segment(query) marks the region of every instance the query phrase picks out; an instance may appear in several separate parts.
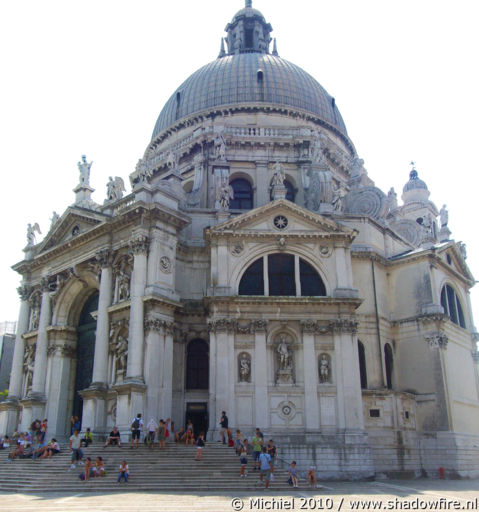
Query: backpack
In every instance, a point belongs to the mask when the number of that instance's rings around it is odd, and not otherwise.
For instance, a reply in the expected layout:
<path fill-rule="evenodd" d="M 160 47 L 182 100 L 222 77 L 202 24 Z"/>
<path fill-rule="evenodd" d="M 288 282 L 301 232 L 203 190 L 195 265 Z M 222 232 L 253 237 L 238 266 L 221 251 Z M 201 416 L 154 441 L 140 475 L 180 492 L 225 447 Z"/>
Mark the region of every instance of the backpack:
<path fill-rule="evenodd" d="M 133 430 L 138 430 L 140 427 L 140 422 L 139 418 L 135 418 L 131 426 Z"/>

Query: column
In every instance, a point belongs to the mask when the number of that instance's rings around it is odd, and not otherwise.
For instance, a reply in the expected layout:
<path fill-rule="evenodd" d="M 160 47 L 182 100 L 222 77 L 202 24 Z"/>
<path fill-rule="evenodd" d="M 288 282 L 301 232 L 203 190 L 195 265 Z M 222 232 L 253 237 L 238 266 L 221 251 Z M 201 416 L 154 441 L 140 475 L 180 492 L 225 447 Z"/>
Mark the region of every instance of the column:
<path fill-rule="evenodd" d="M 130 290 L 130 311 L 129 334 L 128 352 L 127 373 L 127 380 L 143 382 L 143 318 L 144 312 L 143 297 L 146 283 L 147 265 L 148 238 L 144 235 L 139 235 L 130 242 L 130 246 L 134 256 L 134 262 Z"/>
<path fill-rule="evenodd" d="M 148 318 L 145 322 L 145 346 L 146 350 L 145 357 L 145 382 L 147 387 L 146 398 L 146 413 L 145 420 L 148 421 L 150 417 L 157 418 L 161 418 L 160 407 L 162 400 L 163 360 L 164 360 L 164 337 L 162 333 L 162 321 L 152 318 Z"/>
<path fill-rule="evenodd" d="M 303 351 L 304 365 L 304 379 L 305 401 L 304 407 L 306 419 L 306 427 L 307 431 L 316 431 L 320 429 L 318 394 L 318 363 L 315 348 L 315 323 L 308 322 L 302 324 Z"/>
<path fill-rule="evenodd" d="M 101 268 L 101 274 L 96 332 L 95 345 L 92 385 L 99 385 L 104 387 L 108 381 L 108 374 L 109 328 L 109 321 L 108 308 L 111 304 L 112 300 L 112 281 L 111 252 L 106 249 L 100 251 L 96 254 L 96 258 Z"/>
<path fill-rule="evenodd" d="M 17 289 L 21 299 L 20 310 L 15 341 L 14 352 L 9 387 L 9 398 L 20 398 L 22 391 L 23 370 L 24 352 L 25 343 L 22 335 L 28 330 L 29 324 L 30 308 L 28 299 L 32 290 L 29 286 L 23 285 Z"/>
<path fill-rule="evenodd" d="M 208 324 L 209 332 L 209 408 L 208 412 L 209 416 L 209 421 L 208 436 L 209 440 L 215 440 L 215 433 L 218 427 L 219 418 L 216 418 L 216 333 L 211 322 Z"/>
<path fill-rule="evenodd" d="M 32 395 L 42 398 L 45 396 L 45 384 L 47 365 L 48 336 L 47 329 L 50 323 L 51 313 L 50 293 L 48 278 L 43 278 L 41 283 L 42 295 L 41 307 L 36 347 L 34 369 L 32 385 Z"/>
<path fill-rule="evenodd" d="M 364 420 L 362 408 L 362 400 L 359 370 L 356 332 L 357 328 L 357 324 L 354 320 L 344 319 L 339 319 L 330 323 L 334 333 L 333 334 L 334 342 L 337 397 L 338 423 L 338 428 L 346 430 L 364 430 Z"/>
<path fill-rule="evenodd" d="M 162 416 L 164 419 L 171 418 L 173 374 L 173 340 L 174 324 L 171 322 L 165 322 L 164 327 L 164 355 L 162 363 L 163 369 L 163 380 L 162 403 L 160 409 L 162 412 Z"/>
<path fill-rule="evenodd" d="M 256 320 L 254 323 L 254 338 L 255 342 L 254 361 L 254 378 L 255 400 L 255 425 L 261 429 L 268 429 L 269 425 L 269 406 L 267 386 L 267 367 L 268 369 L 267 359 L 266 336 L 267 324 L 267 320 Z"/>

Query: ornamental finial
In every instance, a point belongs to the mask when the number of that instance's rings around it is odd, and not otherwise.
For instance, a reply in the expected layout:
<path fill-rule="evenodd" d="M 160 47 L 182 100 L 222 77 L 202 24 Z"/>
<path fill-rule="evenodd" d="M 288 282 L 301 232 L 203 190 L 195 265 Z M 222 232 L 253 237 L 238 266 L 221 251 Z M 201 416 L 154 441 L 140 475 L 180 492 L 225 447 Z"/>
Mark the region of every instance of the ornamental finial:
<path fill-rule="evenodd" d="M 245 0 L 245 7 L 247 8 L 251 8 L 252 6 L 252 0 Z"/>

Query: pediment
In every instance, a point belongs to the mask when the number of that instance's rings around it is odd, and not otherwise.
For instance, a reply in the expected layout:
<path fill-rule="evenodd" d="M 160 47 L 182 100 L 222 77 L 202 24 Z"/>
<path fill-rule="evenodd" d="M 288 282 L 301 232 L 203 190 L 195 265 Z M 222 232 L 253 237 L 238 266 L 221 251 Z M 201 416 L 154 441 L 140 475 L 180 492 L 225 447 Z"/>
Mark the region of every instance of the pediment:
<path fill-rule="evenodd" d="M 454 242 L 452 241 L 445 244 L 441 247 L 436 250 L 436 254 L 446 261 L 450 268 L 456 272 L 462 275 L 466 280 L 474 281 L 474 278 L 467 264 L 463 254 L 458 245 L 462 242 Z"/>
<path fill-rule="evenodd" d="M 39 254 L 69 241 L 90 230 L 105 221 L 105 216 L 96 212 L 87 211 L 79 208 L 69 207 L 65 212 L 51 228 L 44 240 L 41 242 L 38 253 Z"/>
<path fill-rule="evenodd" d="M 234 235 L 261 237 L 265 236 L 278 235 L 290 237 L 347 238 L 351 240 L 355 238 L 357 231 L 316 213 L 312 212 L 284 199 L 280 199 L 225 221 L 206 230 L 206 237 L 215 238 Z"/>

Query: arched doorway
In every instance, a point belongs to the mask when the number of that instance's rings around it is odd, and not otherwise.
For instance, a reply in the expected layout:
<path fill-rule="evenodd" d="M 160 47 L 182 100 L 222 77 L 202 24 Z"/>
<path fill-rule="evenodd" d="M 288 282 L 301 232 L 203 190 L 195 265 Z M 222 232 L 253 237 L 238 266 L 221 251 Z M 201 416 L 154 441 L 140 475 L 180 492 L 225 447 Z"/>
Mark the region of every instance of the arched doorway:
<path fill-rule="evenodd" d="M 208 391 L 209 385 L 209 345 L 203 340 L 198 338 L 190 341 L 187 347 L 186 368 L 186 392 L 192 391 L 197 393 L 195 401 L 187 401 L 185 415 L 185 424 L 190 418 L 194 426 L 195 436 L 202 432 L 207 433 L 208 425 L 207 396 L 205 394 L 205 401 L 199 401 L 200 393 Z"/>
<path fill-rule="evenodd" d="M 89 387 L 92 381 L 95 341 L 96 321 L 91 313 L 98 310 L 98 292 L 95 292 L 87 301 L 84 306 L 81 313 L 77 331 L 77 356 L 75 382 L 72 414 L 82 418 L 83 400 L 78 392 Z"/>

